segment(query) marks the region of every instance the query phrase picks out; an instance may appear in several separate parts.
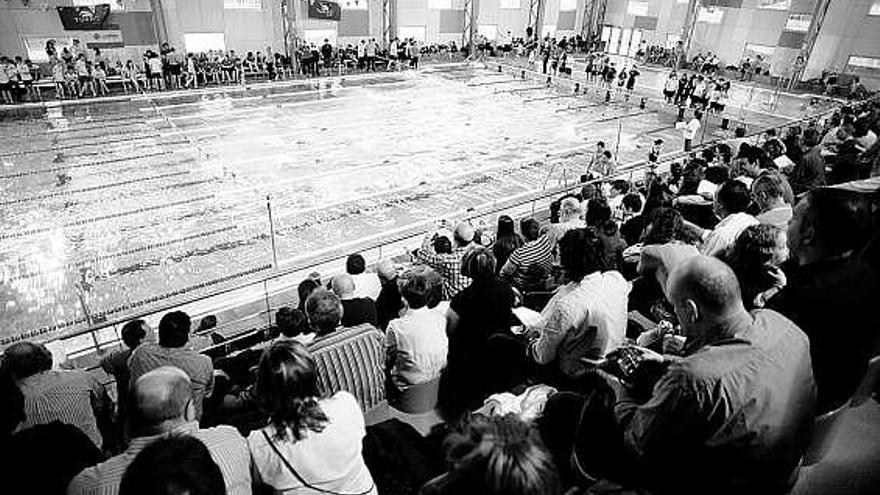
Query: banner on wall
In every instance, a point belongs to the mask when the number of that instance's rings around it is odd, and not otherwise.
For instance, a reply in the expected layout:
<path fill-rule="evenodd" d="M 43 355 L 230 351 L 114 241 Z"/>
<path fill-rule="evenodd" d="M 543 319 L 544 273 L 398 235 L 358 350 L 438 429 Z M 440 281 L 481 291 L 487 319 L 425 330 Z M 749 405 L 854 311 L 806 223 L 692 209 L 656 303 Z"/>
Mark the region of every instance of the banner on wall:
<path fill-rule="evenodd" d="M 341 9 L 338 3 L 336 3 L 326 0 L 309 0 L 308 13 L 308 18 L 339 21 L 341 17 Z"/>
<path fill-rule="evenodd" d="M 58 14 L 64 30 L 88 30 L 90 31 L 108 29 L 105 24 L 110 10 L 109 4 L 102 4 L 93 6 L 57 7 Z"/>

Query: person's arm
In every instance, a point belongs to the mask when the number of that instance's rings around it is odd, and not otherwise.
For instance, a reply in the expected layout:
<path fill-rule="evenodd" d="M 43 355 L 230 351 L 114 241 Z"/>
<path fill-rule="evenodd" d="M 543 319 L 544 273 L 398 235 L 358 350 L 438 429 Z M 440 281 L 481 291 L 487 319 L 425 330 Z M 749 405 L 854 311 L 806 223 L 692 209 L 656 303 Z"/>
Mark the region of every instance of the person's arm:
<path fill-rule="evenodd" d="M 394 324 L 389 324 L 386 334 L 385 343 L 386 358 L 385 367 L 386 374 L 390 374 L 395 364 L 398 347 L 397 340 L 397 332 Z"/>
<path fill-rule="evenodd" d="M 499 272 L 499 277 L 500 279 L 509 283 L 512 283 L 514 276 L 518 270 L 519 266 L 517 259 L 514 251 L 505 263 L 501 268 Z"/>
<path fill-rule="evenodd" d="M 454 309 L 450 308 L 447 312 L 446 317 L 447 322 L 446 329 L 447 338 L 451 338 L 455 333 L 460 322 L 460 315 Z"/>
<path fill-rule="evenodd" d="M 529 350 L 531 355 L 537 364 L 546 364 L 552 361 L 556 358 L 558 348 L 571 325 L 563 311 L 557 307 L 552 309 L 550 315 L 547 319 L 543 327 L 539 329 L 529 329 L 538 333 L 538 338 L 530 343 Z M 584 317 L 588 320 L 588 315 Z"/>
<path fill-rule="evenodd" d="M 110 449 L 115 447 L 114 443 L 113 412 L 112 402 L 104 387 L 99 380 L 90 374 L 83 372 L 87 375 L 90 387 L 90 400 L 98 429 L 104 441 L 103 444 L 105 449 Z"/>
<path fill-rule="evenodd" d="M 207 376 L 205 388 L 205 398 L 211 397 L 214 389 L 214 372 L 213 363 L 209 357 L 205 356 L 206 360 L 206 370 Z"/>

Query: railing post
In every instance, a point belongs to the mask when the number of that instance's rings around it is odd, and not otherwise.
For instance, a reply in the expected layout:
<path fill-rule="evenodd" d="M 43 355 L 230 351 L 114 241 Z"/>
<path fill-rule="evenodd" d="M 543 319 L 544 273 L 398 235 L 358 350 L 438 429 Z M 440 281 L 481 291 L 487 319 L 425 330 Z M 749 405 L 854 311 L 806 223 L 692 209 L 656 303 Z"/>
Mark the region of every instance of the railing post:
<path fill-rule="evenodd" d="M 269 224 L 269 230 L 273 260 L 273 266 L 276 270 L 278 267 L 278 261 L 277 254 L 275 233 L 274 222 L 272 212 L 270 196 L 266 195 L 266 200 Z"/>

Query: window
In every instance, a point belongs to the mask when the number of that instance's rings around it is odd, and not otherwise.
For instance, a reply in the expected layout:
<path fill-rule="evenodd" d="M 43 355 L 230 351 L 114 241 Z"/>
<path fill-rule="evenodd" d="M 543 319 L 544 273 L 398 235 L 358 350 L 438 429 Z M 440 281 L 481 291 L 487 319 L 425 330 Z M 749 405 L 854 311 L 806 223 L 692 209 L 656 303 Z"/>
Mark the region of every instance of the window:
<path fill-rule="evenodd" d="M 122 0 L 73 0 L 73 6 L 94 6 L 102 4 L 109 4 L 111 11 L 117 11 L 124 10 L 123 4 Z"/>
<path fill-rule="evenodd" d="M 493 24 L 492 25 L 480 24 L 477 29 L 478 34 L 483 37 L 490 41 L 496 40 L 498 36 L 498 30 L 497 25 Z"/>
<path fill-rule="evenodd" d="M 339 4 L 343 10 L 368 10 L 368 0 L 340 0 Z"/>
<path fill-rule="evenodd" d="M 521 5 L 520 0 L 500 0 L 499 5 L 499 9 L 520 9 Z"/>
<path fill-rule="evenodd" d="M 724 14 L 724 10 L 720 8 L 700 7 L 698 11 L 697 18 L 697 22 L 702 22 L 710 24 L 721 24 Z"/>
<path fill-rule="evenodd" d="M 859 56 L 850 56 L 848 63 L 849 67 L 856 67 L 869 69 L 880 70 L 880 58 L 865 57 Z"/>
<path fill-rule="evenodd" d="M 559 11 L 577 11 L 577 0 L 560 0 L 560 6 Z"/>
<path fill-rule="evenodd" d="M 799 32 L 808 32 L 812 20 L 812 14 L 789 14 L 785 27 L 785 30 Z"/>
<path fill-rule="evenodd" d="M 184 46 L 186 51 L 192 53 L 201 53 L 211 51 L 226 51 L 225 37 L 225 33 L 184 33 Z"/>
<path fill-rule="evenodd" d="M 223 0 L 224 4 L 224 9 L 235 10 L 262 10 L 262 0 Z"/>
<path fill-rule="evenodd" d="M 398 38 L 402 39 L 406 39 L 411 38 L 416 40 L 417 42 L 424 43 L 426 38 L 426 26 L 400 26 L 397 31 Z"/>
<path fill-rule="evenodd" d="M 880 16 L 880 0 L 875 0 L 871 6 L 869 10 L 868 15 L 873 16 Z"/>
<path fill-rule="evenodd" d="M 444 10 L 448 10 L 452 9 L 452 0 L 428 0 L 428 9 Z"/>
<path fill-rule="evenodd" d="M 335 46 L 337 43 L 337 29 L 305 29 L 303 32 L 303 36 L 306 42 L 314 44 L 319 47 L 323 45 L 325 39 L 329 41 L 330 44 Z"/>
<path fill-rule="evenodd" d="M 790 9 L 791 4 L 791 0 L 760 0 L 758 7 L 759 9 L 782 10 L 786 11 Z"/>
<path fill-rule="evenodd" d="M 627 13 L 631 15 L 640 16 L 648 16 L 648 2 L 640 1 L 629 1 L 627 7 Z"/>
<path fill-rule="evenodd" d="M 27 58 L 36 63 L 41 62 L 48 62 L 49 58 L 45 50 L 46 41 L 52 40 L 56 40 L 56 52 L 60 55 L 63 47 L 70 47 L 72 44 L 72 38 L 46 37 L 24 37 L 22 40 L 26 50 Z"/>

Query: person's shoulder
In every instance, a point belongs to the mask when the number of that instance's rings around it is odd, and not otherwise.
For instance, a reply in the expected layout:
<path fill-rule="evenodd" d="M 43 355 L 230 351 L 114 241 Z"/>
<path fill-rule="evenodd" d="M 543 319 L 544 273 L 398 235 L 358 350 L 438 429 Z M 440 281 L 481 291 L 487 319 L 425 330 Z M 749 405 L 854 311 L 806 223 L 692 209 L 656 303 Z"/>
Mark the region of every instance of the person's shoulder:
<path fill-rule="evenodd" d="M 356 398 L 349 391 L 339 391 L 329 397 L 319 401 L 322 409 L 330 416 L 341 416 L 360 418 L 360 421 L 363 422 L 363 414 Z"/>

